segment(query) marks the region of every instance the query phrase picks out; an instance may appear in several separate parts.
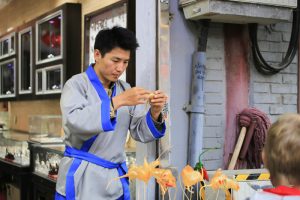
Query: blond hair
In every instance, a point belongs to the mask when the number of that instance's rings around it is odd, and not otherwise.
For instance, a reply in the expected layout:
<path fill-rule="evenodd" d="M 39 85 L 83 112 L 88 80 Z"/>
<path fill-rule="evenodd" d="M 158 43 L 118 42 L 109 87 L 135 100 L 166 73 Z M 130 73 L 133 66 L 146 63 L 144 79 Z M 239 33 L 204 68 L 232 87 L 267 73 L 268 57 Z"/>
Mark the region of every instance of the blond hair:
<path fill-rule="evenodd" d="M 264 149 L 265 162 L 266 166 L 270 172 L 272 178 L 277 183 L 282 176 L 292 185 L 300 185 L 300 114 L 284 114 L 273 124 L 271 126 L 268 132 L 267 137 L 266 143 Z"/>

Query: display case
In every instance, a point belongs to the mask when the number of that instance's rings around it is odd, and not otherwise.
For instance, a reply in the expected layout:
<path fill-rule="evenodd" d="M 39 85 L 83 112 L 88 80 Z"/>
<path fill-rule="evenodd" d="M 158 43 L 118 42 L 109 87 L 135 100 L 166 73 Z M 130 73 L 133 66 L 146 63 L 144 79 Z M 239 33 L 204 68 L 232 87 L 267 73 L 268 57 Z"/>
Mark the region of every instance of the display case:
<path fill-rule="evenodd" d="M 37 19 L 35 25 L 35 93 L 38 98 L 53 96 L 59 98 L 64 82 L 74 75 L 81 72 L 81 4 L 77 3 L 67 3 L 42 16 Z"/>
<path fill-rule="evenodd" d="M 49 179 L 56 181 L 59 167 L 60 160 L 62 159 L 65 148 L 65 144 L 50 144 L 44 145 L 36 143 L 32 143 L 30 144 L 30 148 L 32 155 L 32 163 L 33 173 L 44 178 Z"/>
<path fill-rule="evenodd" d="M 41 144 L 50 143 L 63 143 L 64 134 L 62 128 L 62 119 L 60 115 L 33 115 L 29 116 L 29 140 L 34 142 L 43 143 Z"/>
<path fill-rule="evenodd" d="M 0 59 L 2 59 L 10 56 L 15 55 L 16 51 L 16 33 L 14 32 L 0 38 Z"/>
<path fill-rule="evenodd" d="M 16 63 L 16 59 L 14 58 L 12 59 L 7 60 L 3 61 L 0 61 L 0 98 L 11 98 L 16 96 L 16 69 L 15 67 Z"/>
<path fill-rule="evenodd" d="M 5 186 L 4 192 L 4 199 L 22 200 L 26 200 L 33 199 L 30 197 L 31 185 L 28 181 L 31 175 L 30 168 L 30 153 L 27 142 L 28 134 L 20 132 L 8 131 L 2 131 L 0 134 L 0 183 Z"/>
<path fill-rule="evenodd" d="M 32 27 L 30 26 L 20 31 L 18 35 L 19 37 L 18 43 L 19 45 L 19 50 L 18 57 L 19 61 L 18 70 L 19 74 L 18 79 L 19 85 L 18 90 L 18 94 L 31 94 L 32 92 L 32 88 L 33 82 L 32 77 L 33 67 L 32 56 L 33 58 L 32 37 Z"/>
<path fill-rule="evenodd" d="M 33 199 L 30 196 L 30 184 L 28 181 L 30 177 L 30 153 L 28 147 L 27 139 L 29 134 L 10 131 L 2 131 L 0 134 L 0 180 L 1 186 L 6 186 L 2 189 L 2 193 L 0 199 L 26 200 Z"/>
<path fill-rule="evenodd" d="M 55 189 L 60 160 L 63 156 L 65 145 L 60 144 L 60 145 L 55 144 L 49 145 L 44 145 L 37 143 L 29 142 L 29 147 L 31 152 L 32 174 L 32 185 L 33 199 L 37 199 L 50 200 L 54 199 L 55 193 Z"/>
<path fill-rule="evenodd" d="M 63 53 L 62 49 L 63 45 L 63 37 L 62 37 L 64 29 L 62 19 L 63 21 L 63 14 L 62 10 L 59 10 L 55 12 L 36 22 L 36 35 L 37 39 L 36 48 L 36 64 L 39 64 L 48 62 L 60 59 L 63 57 Z"/>
<path fill-rule="evenodd" d="M 1 159 L 7 162 L 22 166 L 29 166 L 30 164 L 30 153 L 27 140 L 28 140 L 28 134 L 9 131 L 3 131 L 0 135 L 0 159 Z"/>
<path fill-rule="evenodd" d="M 46 94 L 50 94 L 61 93 L 63 84 L 63 65 L 54 65 L 56 66 L 52 66 L 43 68 L 36 70 L 36 94 L 39 95 Z"/>
<path fill-rule="evenodd" d="M 56 183 L 55 181 L 50 179 L 46 179 L 35 173 L 32 173 L 31 177 L 32 189 L 32 199 L 37 200 L 51 200 L 55 199 L 56 188 Z"/>
<path fill-rule="evenodd" d="M 63 144 L 49 144 L 45 145 L 38 143 L 29 142 L 29 146 L 31 153 L 31 158 L 33 177 L 32 175 L 33 187 L 33 193 L 34 199 L 53 199 L 55 192 L 55 185 L 59 168 L 59 164 L 64 155 L 65 145 Z M 126 152 L 126 162 L 128 166 L 136 162 L 136 152 Z M 130 185 L 130 191 L 132 199 L 135 199 L 136 184 L 134 180 Z"/>

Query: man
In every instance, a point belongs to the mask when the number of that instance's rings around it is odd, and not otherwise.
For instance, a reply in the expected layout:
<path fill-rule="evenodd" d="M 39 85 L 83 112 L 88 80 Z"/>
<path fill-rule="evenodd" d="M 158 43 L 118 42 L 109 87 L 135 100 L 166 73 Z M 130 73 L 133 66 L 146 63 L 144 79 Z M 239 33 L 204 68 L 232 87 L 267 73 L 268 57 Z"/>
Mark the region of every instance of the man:
<path fill-rule="evenodd" d="M 64 158 L 61 160 L 56 188 L 56 199 L 88 200 L 119 199 L 130 199 L 128 180 L 122 179 L 115 181 L 106 189 L 108 182 L 117 177 L 126 174 L 127 170 L 125 160 L 125 156 L 124 147 L 126 140 L 127 131 L 130 130 L 132 137 L 136 140 L 142 142 L 150 142 L 163 136 L 165 132 L 165 126 L 161 112 L 168 97 L 163 92 L 159 91 L 152 92 L 142 88 L 136 87 L 132 88 L 124 81 L 118 80 L 121 75 L 127 68 L 131 53 L 137 49 L 138 45 L 135 35 L 130 31 L 124 28 L 118 27 L 114 27 L 111 29 L 106 29 L 99 32 L 96 37 L 94 48 L 94 54 L 95 64 L 90 65 L 85 72 L 74 76 L 65 84 L 61 98 L 61 107 L 65 137 L 66 149 Z M 135 106 L 141 104 L 145 104 L 150 101 L 151 108 L 142 116 L 135 115 Z"/>

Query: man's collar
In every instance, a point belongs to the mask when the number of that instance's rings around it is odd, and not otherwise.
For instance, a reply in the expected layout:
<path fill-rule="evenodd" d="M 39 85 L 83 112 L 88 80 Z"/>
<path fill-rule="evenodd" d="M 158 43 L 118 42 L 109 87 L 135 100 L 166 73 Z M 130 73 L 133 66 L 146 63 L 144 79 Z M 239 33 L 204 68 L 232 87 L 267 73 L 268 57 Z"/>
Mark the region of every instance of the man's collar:
<path fill-rule="evenodd" d="M 97 78 L 103 86 L 104 87 L 103 83 L 102 82 L 98 76 L 97 75 L 94 68 L 95 64 L 94 63 L 90 64 L 89 68 L 90 66 L 93 70 Z M 116 83 L 117 82 L 111 82 L 108 89 L 112 89 L 111 90 L 115 87 Z"/>

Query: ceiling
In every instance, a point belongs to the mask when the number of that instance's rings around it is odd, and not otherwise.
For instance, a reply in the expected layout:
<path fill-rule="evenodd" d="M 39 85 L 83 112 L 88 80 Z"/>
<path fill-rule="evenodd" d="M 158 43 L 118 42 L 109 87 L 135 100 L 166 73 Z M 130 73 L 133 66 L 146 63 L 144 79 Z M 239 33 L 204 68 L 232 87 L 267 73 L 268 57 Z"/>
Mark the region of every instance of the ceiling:
<path fill-rule="evenodd" d="M 12 0 L 0 0 L 0 9 L 4 8 L 5 6 L 9 4 Z"/>

